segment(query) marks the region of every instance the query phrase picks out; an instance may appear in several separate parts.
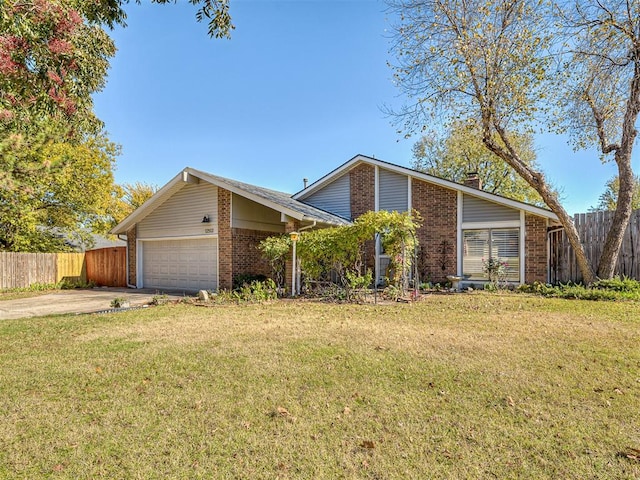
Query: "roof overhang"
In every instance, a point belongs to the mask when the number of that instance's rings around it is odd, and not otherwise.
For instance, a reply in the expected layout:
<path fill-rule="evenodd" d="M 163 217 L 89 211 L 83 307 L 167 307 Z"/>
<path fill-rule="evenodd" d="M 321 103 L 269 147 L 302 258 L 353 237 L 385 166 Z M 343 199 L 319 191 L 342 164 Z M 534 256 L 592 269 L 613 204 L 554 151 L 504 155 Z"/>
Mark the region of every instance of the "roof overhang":
<path fill-rule="evenodd" d="M 144 203 L 118 224 L 110 230 L 110 234 L 124 234 L 137 223 L 151 213 L 167 199 L 187 184 L 195 184 L 199 182 L 198 178 L 192 175 L 185 169 L 173 178 Z"/>
<path fill-rule="evenodd" d="M 219 177 L 208 174 L 204 172 L 189 168 L 185 169 L 185 170 L 203 180 L 236 194 L 280 212 L 290 217 L 301 221 L 305 219 L 305 215 L 302 213 L 286 207 L 270 200 L 237 187 L 223 180 Z"/>
<path fill-rule="evenodd" d="M 232 184 L 224 178 L 212 175 L 192 168 L 187 167 L 174 177 L 142 205 L 112 229 L 109 233 L 116 234 L 124 234 L 136 224 L 143 220 L 172 195 L 188 184 L 197 184 L 203 181 L 212 184 L 279 212 L 287 217 L 303 222 L 324 225 L 340 225 L 350 223 L 347 221 L 341 222 L 336 218 L 335 222 L 308 214 L 251 192 Z"/>
<path fill-rule="evenodd" d="M 514 200 L 470 187 L 404 167 L 362 155 L 357 155 L 351 159 L 311 184 L 305 189 L 293 195 L 294 199 L 303 201 L 312 194 L 361 163 L 365 163 L 383 168 L 449 189 L 459 191 L 463 193 L 495 203 L 520 210 L 555 221 L 559 220 L 556 214 L 547 209 Z"/>

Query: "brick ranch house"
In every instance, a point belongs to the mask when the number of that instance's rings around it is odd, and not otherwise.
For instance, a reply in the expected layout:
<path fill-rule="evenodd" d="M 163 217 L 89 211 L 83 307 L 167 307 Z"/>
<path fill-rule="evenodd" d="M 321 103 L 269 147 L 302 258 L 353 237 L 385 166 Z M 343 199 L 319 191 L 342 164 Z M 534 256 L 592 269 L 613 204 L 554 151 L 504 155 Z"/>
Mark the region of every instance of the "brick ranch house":
<path fill-rule="evenodd" d="M 484 258 L 497 257 L 508 263 L 508 281 L 516 283 L 548 282 L 548 230 L 558 227 L 557 217 L 551 211 L 482 191 L 477 185 L 456 183 L 362 155 L 357 155 L 298 193 L 291 195 L 220 177 L 187 167 L 143 205 L 113 229 L 111 234 L 126 235 L 128 282 L 129 287 L 193 290 L 231 289 L 235 276 L 246 274 L 269 274 L 269 267 L 257 248 L 258 243 L 268 236 L 306 229 L 345 225 L 367 211 L 406 211 L 414 209 L 420 212 L 424 223 L 417 233 L 419 243 L 418 270 L 422 281 L 443 282 L 448 275 L 464 276 L 466 282 L 478 284 L 487 281 L 481 267 Z M 377 245 L 369 263 L 375 270 L 376 278 L 382 279 L 389 260 Z"/>

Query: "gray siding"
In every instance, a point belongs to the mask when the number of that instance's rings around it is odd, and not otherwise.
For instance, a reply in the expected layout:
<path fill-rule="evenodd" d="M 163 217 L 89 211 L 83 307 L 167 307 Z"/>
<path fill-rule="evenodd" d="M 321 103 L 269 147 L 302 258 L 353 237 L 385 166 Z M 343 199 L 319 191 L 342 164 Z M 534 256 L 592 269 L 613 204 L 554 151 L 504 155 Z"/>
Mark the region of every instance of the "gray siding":
<path fill-rule="evenodd" d="M 404 212 L 408 210 L 408 177 L 385 169 L 379 169 L 379 210 Z"/>
<path fill-rule="evenodd" d="M 463 222 L 481 222 L 504 221 L 518 221 L 520 218 L 520 210 L 515 209 L 494 203 L 468 195 L 463 195 Z"/>
<path fill-rule="evenodd" d="M 186 184 L 152 212 L 138 224 L 138 239 L 148 238 L 179 237 L 212 234 L 217 234 L 217 214 L 218 210 L 217 193 L 217 187 L 205 182 L 197 184 Z M 202 223 L 202 219 L 207 214 L 210 219 L 210 223 Z"/>
<path fill-rule="evenodd" d="M 348 172 L 320 190 L 314 193 L 304 200 L 304 202 L 315 207 L 329 212 L 347 219 L 351 218 L 350 193 L 350 177 Z"/>

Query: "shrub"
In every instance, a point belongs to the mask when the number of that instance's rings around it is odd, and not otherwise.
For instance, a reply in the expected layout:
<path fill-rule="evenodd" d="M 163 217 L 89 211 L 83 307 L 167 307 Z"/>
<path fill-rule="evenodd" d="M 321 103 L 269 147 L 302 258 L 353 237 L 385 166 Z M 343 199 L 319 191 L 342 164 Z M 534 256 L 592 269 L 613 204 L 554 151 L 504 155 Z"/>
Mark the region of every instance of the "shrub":
<path fill-rule="evenodd" d="M 485 285 L 484 289 L 494 291 L 498 289 L 501 285 L 506 285 L 507 271 L 508 265 L 506 261 L 503 261 L 496 257 L 489 257 L 489 260 L 482 258 L 483 271 L 487 276 L 490 283 Z"/>
<path fill-rule="evenodd" d="M 400 290 L 397 286 L 393 285 L 388 285 L 383 291 L 383 297 L 389 299 L 393 301 L 397 301 L 399 298 L 401 294 Z"/>
<path fill-rule="evenodd" d="M 278 288 L 275 282 L 271 278 L 264 281 L 254 281 L 244 284 L 238 289 L 232 291 L 224 290 L 219 291 L 216 295 L 212 296 L 212 302 L 220 304 L 233 303 L 262 303 L 271 300 L 277 299 L 278 293 Z"/>
<path fill-rule="evenodd" d="M 372 283 L 372 275 L 367 270 L 366 253 L 371 242 L 379 241 L 385 253 L 391 260 L 389 271 L 394 272 L 391 282 L 404 292 L 408 285 L 409 273 L 414 260 L 416 241 L 415 233 L 421 221 L 417 212 L 392 212 L 380 211 L 367 213 L 357 218 L 352 225 L 307 231 L 302 234 L 297 244 L 297 255 L 306 283 L 320 282 L 330 279 L 345 290 L 345 296 L 349 301 L 352 289 L 357 294 Z M 261 250 L 267 259 L 280 258 L 288 252 L 289 243 L 279 237 L 273 237 L 261 245 Z M 359 299 L 358 294 L 354 299 Z"/>
<path fill-rule="evenodd" d="M 363 276 L 353 272 L 347 271 L 345 275 L 347 283 L 346 294 L 347 292 L 347 300 L 352 301 L 363 301 L 366 291 L 372 283 L 373 279 L 373 275 L 370 268 Z"/>
<path fill-rule="evenodd" d="M 88 282 L 80 280 L 74 281 L 67 280 L 63 280 L 57 284 L 58 288 L 63 290 L 74 289 L 87 289 L 94 288 L 97 284 L 93 281 L 88 281 Z"/>
<path fill-rule="evenodd" d="M 284 287 L 286 258 L 288 256 L 290 249 L 292 243 L 288 235 L 287 235 L 269 237 L 261 241 L 258 247 L 262 254 L 268 261 L 271 267 L 272 275 L 278 287 Z"/>
<path fill-rule="evenodd" d="M 122 297 L 116 297 L 111 301 L 110 306 L 113 308 L 124 308 L 129 306 L 129 302 L 126 298 Z"/>
<path fill-rule="evenodd" d="M 239 274 L 234 277 L 233 282 L 233 290 L 240 290 L 243 286 L 248 285 L 254 282 L 263 282 L 267 280 L 266 276 L 262 274 Z"/>
<path fill-rule="evenodd" d="M 594 300 L 612 301 L 617 300 L 640 300 L 640 282 L 627 278 L 623 279 L 617 278 L 597 281 L 593 285 L 589 287 L 579 284 L 568 283 L 568 284 L 553 285 L 535 282 L 529 285 L 522 285 L 516 290 L 519 292 L 530 293 L 547 297 L 571 299 Z"/>
<path fill-rule="evenodd" d="M 613 277 L 615 278 L 604 280 L 599 280 L 593 284 L 593 288 L 606 290 L 610 290 L 620 292 L 632 292 L 640 293 L 640 282 L 636 280 L 625 277 Z"/>
<path fill-rule="evenodd" d="M 168 295 L 164 294 L 157 294 L 152 297 L 150 304 L 155 306 L 159 306 L 167 304 L 169 302 L 169 298 Z"/>

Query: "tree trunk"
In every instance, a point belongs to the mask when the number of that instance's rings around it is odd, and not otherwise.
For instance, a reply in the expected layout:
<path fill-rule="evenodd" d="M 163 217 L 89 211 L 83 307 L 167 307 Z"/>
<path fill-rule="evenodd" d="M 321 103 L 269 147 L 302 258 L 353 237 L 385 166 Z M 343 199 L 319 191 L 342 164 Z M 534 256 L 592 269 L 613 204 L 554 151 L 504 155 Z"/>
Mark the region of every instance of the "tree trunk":
<path fill-rule="evenodd" d="M 618 167 L 619 191 L 612 225 L 608 233 L 598 267 L 598 277 L 603 278 L 611 278 L 615 272 L 615 268 L 618 258 L 623 238 L 631 216 L 634 185 L 634 177 L 631 162 L 631 157 L 637 134 L 635 126 L 640 110 L 640 48 L 636 44 L 633 52 L 635 57 L 634 64 L 634 74 L 629 89 L 629 95 L 623 120 L 620 144 L 612 146 L 615 150 L 615 161 Z M 601 143 L 604 154 L 607 150 L 603 134 L 601 134 Z"/>
<path fill-rule="evenodd" d="M 588 285 L 592 284 L 596 280 L 596 276 L 592 267 L 588 260 L 581 240 L 572 217 L 570 217 L 564 208 L 554 196 L 549 198 L 540 192 L 545 202 L 558 217 L 561 224 L 564 228 L 567 238 L 574 252 L 578 266 L 583 277 L 583 282 Z"/>
<path fill-rule="evenodd" d="M 619 187 L 617 202 L 612 224 L 608 233 L 598 265 L 597 276 L 605 279 L 612 278 L 615 273 L 615 269 L 625 232 L 629 222 L 632 212 L 632 204 L 634 185 L 634 177 L 630 162 L 630 156 L 625 155 L 621 149 L 616 152 L 616 162 L 618 165 Z"/>
<path fill-rule="evenodd" d="M 587 258 L 580 238 L 572 218 L 566 211 L 548 185 L 542 173 L 532 170 L 526 163 L 522 161 L 513 147 L 507 134 L 501 126 L 491 122 L 490 115 L 485 115 L 483 119 L 483 126 L 484 130 L 483 141 L 487 148 L 501 158 L 508 164 L 539 193 L 543 200 L 557 216 L 566 233 L 569 242 L 575 253 L 577 263 L 583 277 L 583 281 L 588 285 L 594 282 L 596 278 L 594 271 Z M 492 125 L 504 143 L 505 147 L 499 145 L 492 139 L 491 130 Z"/>

